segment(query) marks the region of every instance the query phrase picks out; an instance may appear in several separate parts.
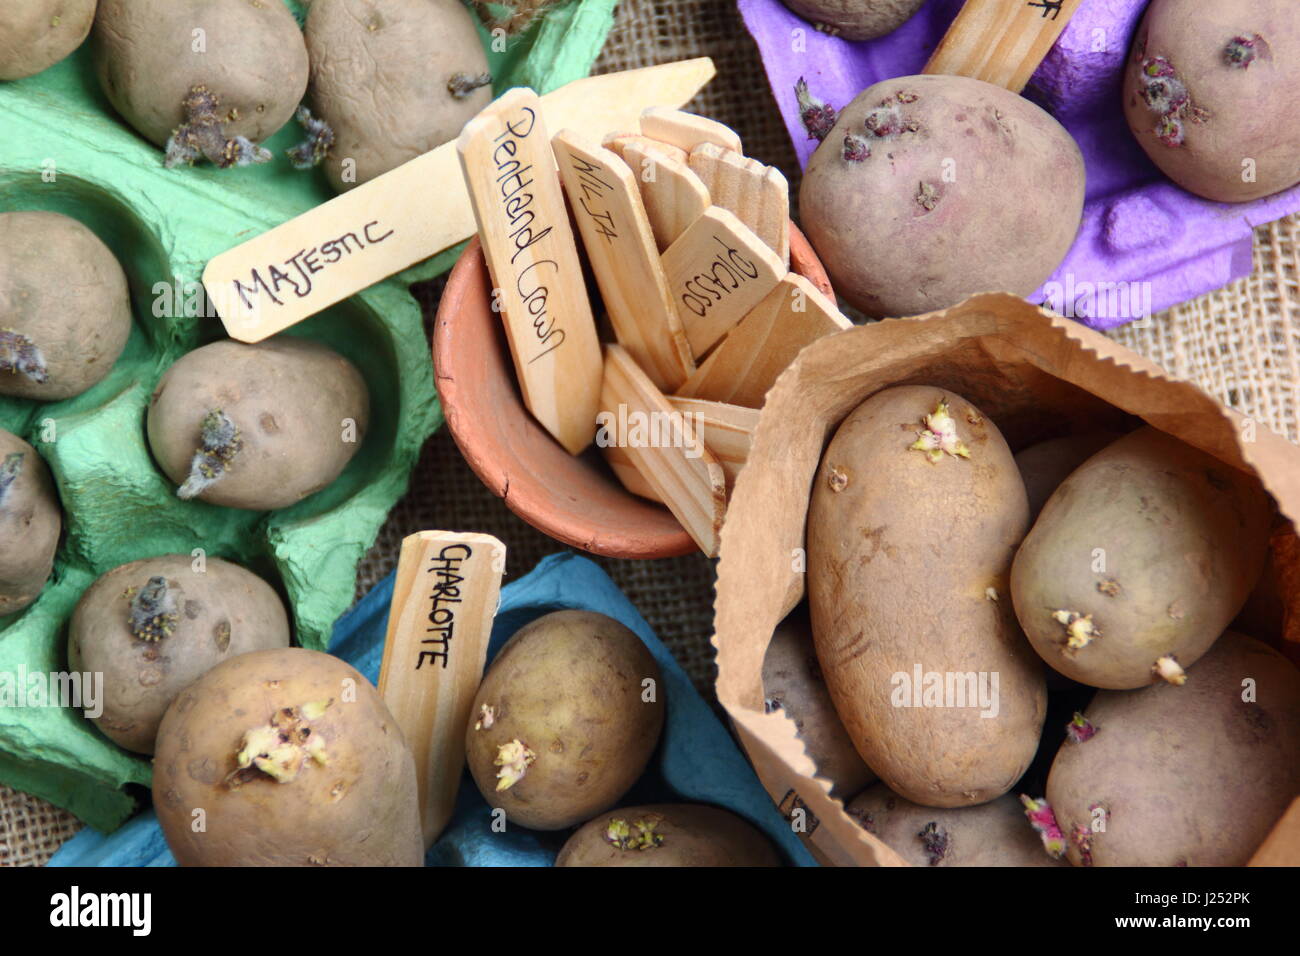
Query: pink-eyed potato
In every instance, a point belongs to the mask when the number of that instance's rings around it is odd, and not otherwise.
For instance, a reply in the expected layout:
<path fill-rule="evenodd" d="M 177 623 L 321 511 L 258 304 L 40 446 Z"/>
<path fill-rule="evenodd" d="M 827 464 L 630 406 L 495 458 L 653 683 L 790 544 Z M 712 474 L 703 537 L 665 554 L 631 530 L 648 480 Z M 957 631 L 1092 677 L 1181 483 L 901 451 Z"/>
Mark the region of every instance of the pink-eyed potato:
<path fill-rule="evenodd" d="M 1300 789 L 1300 671 L 1264 643 L 1231 631 L 1221 636 L 1180 687 L 1162 683 L 1146 689 L 1098 692 L 1084 714 L 1096 732 L 1084 742 L 1064 741 L 1051 767 L 1045 793 L 1066 840 L 1069 861 L 1078 866 L 1244 866 Z"/>
<path fill-rule="evenodd" d="M 802 226 L 827 269 L 838 294 L 870 317 L 909 316 L 947 308 L 978 292 L 1003 291 L 1029 296 L 1057 268 L 1075 239 L 1082 216 L 1085 173 L 1081 151 L 1058 121 L 1027 99 L 998 86 L 967 77 L 930 75 L 887 80 L 869 87 L 845 107 L 808 164 L 799 193 Z"/>
<path fill-rule="evenodd" d="M 1139 29 L 1126 68 L 1123 98 L 1126 119 L 1139 144 L 1162 172 L 1191 193 L 1220 202 L 1244 202 L 1268 196 L 1300 183 L 1300 100 L 1294 93 L 1300 81 L 1300 25 L 1293 0 L 1153 0 Z"/>
<path fill-rule="evenodd" d="M 878 784 L 857 795 L 846 807 L 846 812 L 860 824 L 914 866 L 998 866 L 1062 866 L 1066 864 L 1048 854 L 1041 839 L 1027 819 L 1020 801 L 1009 793 L 987 803 L 972 807 L 938 808 L 920 806 L 895 794 L 883 784 Z"/>

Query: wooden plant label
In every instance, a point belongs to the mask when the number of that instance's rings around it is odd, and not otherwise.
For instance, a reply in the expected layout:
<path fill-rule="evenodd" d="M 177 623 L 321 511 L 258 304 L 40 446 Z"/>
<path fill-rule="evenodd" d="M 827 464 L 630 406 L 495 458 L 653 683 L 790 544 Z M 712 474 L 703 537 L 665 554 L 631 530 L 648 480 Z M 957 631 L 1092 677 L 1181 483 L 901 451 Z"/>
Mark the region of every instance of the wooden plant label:
<path fill-rule="evenodd" d="M 554 136 L 552 145 L 573 213 L 616 336 L 660 391 L 674 391 L 696 370 L 683 326 L 675 309 L 636 180 L 630 168 L 610 150 L 598 147 L 568 129 Z"/>
<path fill-rule="evenodd" d="M 638 471 L 634 462 L 623 447 L 615 444 L 601 449 L 603 456 L 624 488 L 633 494 L 657 502 L 662 503 L 649 481 Z"/>
<path fill-rule="evenodd" d="M 590 445 L 599 396 L 602 362 L 597 334 L 577 249 L 554 164 L 539 97 L 529 89 L 510 90 L 466 125 L 457 146 L 494 288 L 494 298 L 501 311 L 524 402 L 540 423 L 573 455 Z"/>
<path fill-rule="evenodd" d="M 788 268 L 789 258 L 790 203 L 788 182 L 780 171 L 711 143 L 704 143 L 690 154 L 689 165 L 707 189 L 713 203 L 732 212 L 755 232 L 761 240 L 771 248 Z"/>
<path fill-rule="evenodd" d="M 659 252 L 666 251 L 712 204 L 709 190 L 687 164 L 672 157 L 654 141 L 642 139 L 624 144 L 623 157 L 637 178 L 641 194 Z"/>
<path fill-rule="evenodd" d="M 925 74 L 960 75 L 982 80 L 1020 93 L 1079 7 L 1083 0 L 967 0 L 924 69 Z"/>
<path fill-rule="evenodd" d="M 770 293 L 787 273 L 779 257 L 733 214 L 714 205 L 691 226 L 663 255 L 663 263 L 673 297 L 694 355 L 702 356 Z"/>
<path fill-rule="evenodd" d="M 380 673 L 379 691 L 410 746 L 416 761 L 421 818 L 426 848 L 432 845 L 451 817 L 465 762 L 465 738 L 472 704 L 482 677 L 505 564 L 506 548 L 497 538 L 484 534 L 425 531 L 404 538 L 401 548 Z"/>
<path fill-rule="evenodd" d="M 701 436 L 705 446 L 723 468 L 728 500 L 740 470 L 747 461 L 760 414 L 757 410 L 716 402 L 673 396 L 667 399 L 672 407 L 681 413 L 694 432 Z M 632 458 L 622 446 L 612 445 L 602 449 L 605 459 L 625 488 L 632 493 L 656 502 L 662 502 L 647 478 L 638 471 Z"/>
<path fill-rule="evenodd" d="M 231 337 L 243 342 L 259 342 L 388 277 L 470 237 L 476 229 L 474 216 L 460 176 L 455 143 L 448 143 L 213 258 L 202 275 L 206 291 Z M 550 128 L 570 127 L 597 138 L 612 129 L 639 127 L 640 113 L 650 105 L 687 103 L 717 72 L 710 58 L 700 58 L 577 80 L 541 98 Z"/>
<path fill-rule="evenodd" d="M 852 323 L 805 277 L 790 273 L 726 337 L 679 392 L 682 396 L 703 398 L 756 409 L 761 408 L 766 394 L 778 377 L 792 362 L 802 348 L 820 337 L 852 327 Z"/>
<path fill-rule="evenodd" d="M 641 115 L 640 126 L 643 135 L 676 146 L 689 154 L 702 143 L 713 143 L 725 149 L 743 153 L 741 139 L 732 129 L 717 121 L 666 106 L 657 106 L 646 109 Z"/>
<path fill-rule="evenodd" d="M 617 345 L 607 345 L 597 444 L 603 448 L 617 445 L 707 556 L 716 556 L 726 505 L 726 483 L 724 470 L 684 417 L 652 383 L 626 350 Z"/>
<path fill-rule="evenodd" d="M 629 146 L 639 147 L 642 151 L 655 150 L 684 165 L 689 157 L 686 151 L 666 143 L 638 134 L 616 133 L 606 137 L 602 145 L 628 162 L 625 152 Z M 630 166 L 635 164 L 629 161 Z"/>
<path fill-rule="evenodd" d="M 747 461 L 760 413 L 756 410 L 729 404 L 693 398 L 671 397 L 669 402 L 677 411 L 681 412 L 694 427 L 708 449 L 718 460 L 724 470 L 728 499 L 733 489 L 736 477 Z"/>

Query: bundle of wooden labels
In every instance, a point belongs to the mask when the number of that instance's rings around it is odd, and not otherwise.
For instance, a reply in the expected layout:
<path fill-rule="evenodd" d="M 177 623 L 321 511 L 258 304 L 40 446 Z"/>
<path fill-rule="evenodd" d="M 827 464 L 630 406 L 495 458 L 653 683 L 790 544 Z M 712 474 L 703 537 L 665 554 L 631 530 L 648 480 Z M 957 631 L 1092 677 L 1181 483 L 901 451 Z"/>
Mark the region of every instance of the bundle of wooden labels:
<path fill-rule="evenodd" d="M 780 172 L 744 156 L 738 134 L 713 120 L 667 108 L 648 109 L 635 132 L 613 131 L 599 144 L 568 130 L 546 131 L 539 99 L 530 89 L 509 91 L 466 126 L 457 144 L 494 290 L 492 308 L 501 312 L 525 404 L 542 425 L 573 455 L 596 443 L 627 490 L 666 505 L 707 555 L 715 555 L 729 491 L 746 458 L 765 393 L 802 347 L 817 338 L 851 325 L 832 301 L 789 267 L 789 189 Z M 600 334 L 569 212 L 595 279 L 610 334 Z"/>

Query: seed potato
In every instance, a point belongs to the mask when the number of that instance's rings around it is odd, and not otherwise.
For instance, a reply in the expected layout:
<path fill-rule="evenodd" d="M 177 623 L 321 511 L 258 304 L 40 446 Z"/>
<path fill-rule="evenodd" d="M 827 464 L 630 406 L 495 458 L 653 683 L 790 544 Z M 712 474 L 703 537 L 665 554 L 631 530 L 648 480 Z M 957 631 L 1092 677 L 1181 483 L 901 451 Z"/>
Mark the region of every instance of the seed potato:
<path fill-rule="evenodd" d="M 287 648 L 256 651 L 231 658 L 210 670 L 176 698 L 163 719 L 158 735 L 153 786 L 154 805 L 167 843 L 181 866 L 421 866 L 424 857 L 414 760 L 401 731 L 372 684 L 341 659 L 307 649 Z M 196 811 L 202 811 L 203 829 L 195 828 Z"/>
<path fill-rule="evenodd" d="M 216 99 L 224 135 L 260 143 L 281 129 L 293 116 L 306 91 L 309 65 L 301 29 L 282 0 L 100 0 L 92 38 L 97 78 L 108 100 L 136 131 L 159 147 L 165 146 L 174 131 L 188 120 L 184 104 L 195 86 L 204 86 Z"/>
<path fill-rule="evenodd" d="M 1202 197 L 1223 202 L 1244 202 L 1273 194 L 1300 183 L 1300 101 L 1294 93 L 1300 82 L 1300 28 L 1292 0 L 1219 0 L 1213 4 L 1189 0 L 1154 0 L 1148 8 L 1127 65 L 1124 89 L 1124 112 L 1137 141 L 1158 167 L 1180 186 Z"/>
<path fill-rule="evenodd" d="M 830 33 L 848 40 L 858 41 L 878 38 L 894 31 L 913 16 L 926 0 L 782 0 L 788 8 L 814 25 L 826 27 Z"/>
<path fill-rule="evenodd" d="M 622 624 L 596 612 L 568 610 L 546 614 L 520 629 L 498 653 L 478 691 L 466 735 L 467 764 L 481 793 L 491 806 L 503 808 L 509 821 L 538 830 L 558 830 L 586 821 L 614 805 L 640 777 L 658 742 L 664 719 L 661 671 L 641 640 Z"/>
<path fill-rule="evenodd" d="M 35 449 L 16 435 L 0 428 L 0 619 L 23 610 L 36 600 L 50 576 L 62 529 L 62 513 L 49 470 Z"/>
<path fill-rule="evenodd" d="M 1050 439 L 1030 446 L 1015 455 L 1015 460 L 1025 485 L 1028 499 L 1031 526 L 1054 491 L 1082 463 L 1121 436 L 1108 432 L 1093 432 Z"/>
<path fill-rule="evenodd" d="M 369 391 L 360 373 L 350 361 L 322 344 L 291 337 L 278 337 L 252 346 L 225 339 L 184 355 L 166 372 L 153 393 L 147 419 L 148 440 L 159 466 L 178 487 L 178 496 L 247 510 L 272 510 L 290 506 L 331 484 L 342 472 L 363 441 L 369 421 Z"/>
<path fill-rule="evenodd" d="M 597 817 L 580 828 L 565 844 L 556 860 L 557 867 L 772 867 L 781 865 L 776 852 L 762 833 L 734 814 L 711 806 L 691 804 L 662 804 L 618 809 Z"/>
<path fill-rule="evenodd" d="M 1111 444 L 1074 471 L 1052 495 L 1015 557 L 1010 588 L 1018 618 L 1032 646 L 1050 666 L 1073 680 L 1105 689 L 1134 689 L 1164 679 L 1178 681 L 1234 619 L 1258 579 L 1265 559 L 1271 503 L 1257 480 L 1156 429 L 1144 427 Z"/>
<path fill-rule="evenodd" d="M 1182 687 L 1163 684 L 1136 691 L 1100 691 L 1084 714 L 1097 732 L 1083 743 L 1064 742 L 1053 763 L 1045 792 L 1067 841 L 1069 861 L 1077 866 L 1244 866 L 1300 789 L 1300 673 L 1274 649 L 1243 635 L 1228 631 L 1205 654 Z"/>
<path fill-rule="evenodd" d="M 893 791 L 921 805 L 945 807 L 985 803 L 1008 791 L 1033 759 L 1045 715 L 1046 693 L 1041 665 L 1017 630 L 1006 590 L 1007 571 L 1028 520 L 1025 490 L 1008 447 L 994 424 L 962 397 L 937 387 L 905 386 L 886 389 L 867 399 L 842 422 L 825 452 L 815 479 L 807 525 L 808 589 L 818 660 L 840 717 L 864 761 Z M 926 698 L 912 680 L 918 670 L 951 685 L 952 697 Z M 980 686 L 988 696 L 988 706 L 977 701 Z"/>
<path fill-rule="evenodd" d="M 492 101 L 492 90 L 484 46 L 468 9 L 458 0 L 314 0 L 305 30 L 311 63 L 310 98 L 314 113 L 332 127 L 336 140 L 324 166 L 331 183 L 338 192 L 352 188 L 456 138 L 465 124 Z"/>
<path fill-rule="evenodd" d="M 87 37 L 94 19 L 97 0 L 16 0 L 0 5 L 0 81 L 13 81 L 37 74 L 61 61 L 75 51 Z"/>
<path fill-rule="evenodd" d="M 801 222 L 840 295 L 869 316 L 909 316 L 949 307 L 975 293 L 999 290 L 1028 296 L 1055 270 L 1074 241 L 1082 216 L 1085 174 L 1080 148 L 1055 119 L 1019 94 L 967 77 L 934 75 L 891 79 L 865 89 L 844 109 L 808 164 L 800 191 Z"/>
<path fill-rule="evenodd" d="M 787 617 L 776 629 L 766 652 L 762 674 L 767 712 L 781 710 L 794 721 L 799 735 L 820 776 L 833 782 L 832 794 L 843 800 L 875 781 L 875 774 L 866 766 L 839 718 L 818 664 L 806 609 L 800 609 Z"/>
<path fill-rule="evenodd" d="M 919 806 L 893 793 L 883 784 L 877 784 L 854 798 L 845 811 L 860 824 L 914 866 L 998 866 L 1064 866 L 1064 862 L 1052 858 L 1028 821 L 1019 800 L 1008 794 L 979 806 L 942 809 Z"/>
<path fill-rule="evenodd" d="M 77 396 L 107 376 L 126 345 L 133 323 L 127 278 L 115 256 L 94 232 L 77 220 L 49 211 L 0 212 L 0 394 L 49 402 Z"/>
<path fill-rule="evenodd" d="M 69 628 L 69 660 L 72 671 L 104 674 L 103 714 L 94 721 L 104 734 L 126 749 L 151 755 L 163 715 L 177 695 L 211 668 L 228 659 L 255 650 L 290 646 L 289 620 L 280 598 L 265 581 L 238 565 L 211 557 L 198 572 L 190 555 L 169 555 L 124 564 L 102 575 L 85 592 L 75 608 Z"/>

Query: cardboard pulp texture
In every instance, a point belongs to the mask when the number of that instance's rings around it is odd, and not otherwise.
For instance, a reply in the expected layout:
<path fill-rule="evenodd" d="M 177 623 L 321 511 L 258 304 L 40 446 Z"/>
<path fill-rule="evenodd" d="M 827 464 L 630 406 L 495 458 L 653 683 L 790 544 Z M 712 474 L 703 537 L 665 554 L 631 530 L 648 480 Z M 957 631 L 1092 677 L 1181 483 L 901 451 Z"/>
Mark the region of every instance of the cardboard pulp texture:
<path fill-rule="evenodd" d="M 74 399 L 48 404 L 0 397 L 0 426 L 33 443 L 53 471 L 64 510 L 66 534 L 50 581 L 38 601 L 23 613 L 0 621 L 0 695 L 37 675 L 66 670 L 66 622 L 83 590 L 99 575 L 129 560 L 197 549 L 248 566 L 278 587 L 292 612 L 298 644 L 323 649 L 334 622 L 354 599 L 356 569 L 394 503 L 403 495 L 423 442 L 442 422 L 419 306 L 408 287 L 449 269 L 461 250 L 450 249 L 305 321 L 288 332 L 324 342 L 356 363 L 371 389 L 371 426 L 360 450 L 336 483 L 289 509 L 265 514 L 181 501 L 151 458 L 143 427 L 149 395 L 162 374 L 180 355 L 223 335 L 218 318 L 199 314 L 199 278 L 208 259 L 333 197 L 322 171 L 298 173 L 283 155 L 303 134 L 293 121 L 266 143 L 277 159 L 262 166 L 222 171 L 207 165 L 167 170 L 161 153 L 115 114 L 95 82 L 88 44 L 71 57 L 36 77 L 0 85 L 0 211 L 45 210 L 71 215 L 91 228 L 120 259 L 130 283 L 135 323 L 125 351 L 106 380 Z M 99 829 L 112 830 L 133 812 L 136 800 L 122 787 L 150 783 L 150 763 L 111 744 L 75 709 L 0 698 L 0 781 L 64 807 Z M 497 53 L 482 30 L 497 90 L 527 84 L 544 93 L 588 73 L 612 23 L 613 0 L 570 0 Z M 301 20 L 305 4 L 287 3 Z"/>

